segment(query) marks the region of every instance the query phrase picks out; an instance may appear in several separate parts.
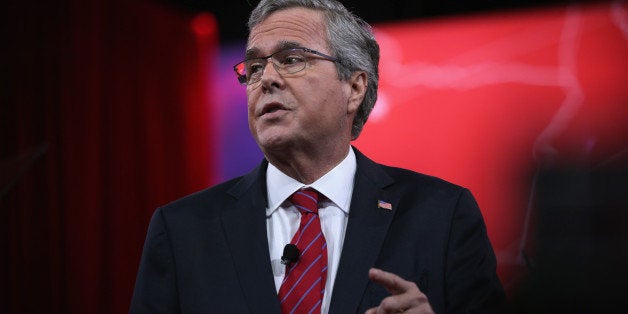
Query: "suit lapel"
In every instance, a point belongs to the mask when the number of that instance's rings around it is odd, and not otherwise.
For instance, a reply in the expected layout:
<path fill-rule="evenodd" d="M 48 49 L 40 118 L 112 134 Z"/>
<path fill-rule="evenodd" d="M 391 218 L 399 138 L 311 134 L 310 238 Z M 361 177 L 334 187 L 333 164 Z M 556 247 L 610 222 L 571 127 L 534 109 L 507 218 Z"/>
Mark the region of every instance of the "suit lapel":
<path fill-rule="evenodd" d="M 255 313 L 279 313 L 280 309 L 271 268 L 266 229 L 265 207 L 267 203 L 266 192 L 265 174 L 267 163 L 263 163 L 228 191 L 236 200 L 235 206 L 229 209 L 225 209 L 222 216 L 222 222 L 240 284 L 250 309 Z"/>
<path fill-rule="evenodd" d="M 383 189 L 393 183 L 393 179 L 383 172 L 380 166 L 367 158 L 354 148 L 357 160 L 357 168 L 348 224 L 333 292 L 329 313 L 353 313 L 357 311 L 369 281 L 367 272 L 375 263 L 395 212 L 400 197 Z M 265 205 L 267 205 L 265 175 L 268 162 L 264 162 L 227 192 L 236 199 L 234 208 L 226 209 L 222 215 L 222 223 L 241 287 L 251 311 L 259 313 L 279 313 L 280 309 L 271 268 L 266 229 Z M 379 199 L 392 205 L 392 210 L 377 207 Z"/>
<path fill-rule="evenodd" d="M 399 197 L 390 192 L 386 192 L 383 188 L 393 183 L 392 179 L 376 164 L 355 149 L 357 160 L 357 168 L 349 218 L 344 242 L 333 292 L 330 308 L 330 313 L 355 313 L 358 309 L 366 288 L 369 282 L 368 271 L 375 263 L 395 212 Z M 377 207 L 379 199 L 392 205 L 392 210 Z"/>

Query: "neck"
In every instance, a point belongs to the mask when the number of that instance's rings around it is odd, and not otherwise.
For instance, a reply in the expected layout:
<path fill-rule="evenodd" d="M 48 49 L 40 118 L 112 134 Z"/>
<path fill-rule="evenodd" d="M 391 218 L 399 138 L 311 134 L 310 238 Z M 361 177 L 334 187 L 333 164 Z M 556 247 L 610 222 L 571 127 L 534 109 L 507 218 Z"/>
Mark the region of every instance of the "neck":
<path fill-rule="evenodd" d="M 311 184 L 326 174 L 341 162 L 348 155 L 350 144 L 343 147 L 339 147 L 332 149 L 309 151 L 283 151 L 279 152 L 263 151 L 267 160 L 285 174 L 304 184 Z"/>

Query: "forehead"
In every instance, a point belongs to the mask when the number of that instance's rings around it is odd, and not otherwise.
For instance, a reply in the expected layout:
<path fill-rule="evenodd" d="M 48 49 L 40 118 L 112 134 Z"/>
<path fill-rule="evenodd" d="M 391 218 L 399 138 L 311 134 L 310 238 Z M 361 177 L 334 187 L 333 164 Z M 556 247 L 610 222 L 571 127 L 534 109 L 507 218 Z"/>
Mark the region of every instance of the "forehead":
<path fill-rule="evenodd" d="M 327 51 L 327 37 L 326 26 L 324 22 L 323 15 L 320 11 L 304 8 L 290 8 L 274 12 L 252 29 L 248 39 L 247 48 L 247 55 L 266 55 L 271 53 L 282 47 L 286 43 L 291 43 L 317 50 Z"/>

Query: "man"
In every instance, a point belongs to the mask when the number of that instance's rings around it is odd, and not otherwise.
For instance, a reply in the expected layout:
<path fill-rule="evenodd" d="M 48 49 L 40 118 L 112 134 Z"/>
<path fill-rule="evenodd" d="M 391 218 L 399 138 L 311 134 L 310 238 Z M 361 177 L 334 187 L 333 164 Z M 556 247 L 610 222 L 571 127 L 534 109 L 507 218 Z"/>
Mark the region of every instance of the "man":
<path fill-rule="evenodd" d="M 435 178 L 374 163 L 350 145 L 351 140 L 357 138 L 375 102 L 377 92 L 379 48 L 368 25 L 350 13 L 336 0 L 262 0 L 251 14 L 245 61 L 235 66 L 239 81 L 247 88 L 249 129 L 264 154 L 265 160 L 251 173 L 192 195 L 158 209 L 151 220 L 131 306 L 131 313 L 476 313 L 499 312 L 504 300 L 503 291 L 495 272 L 496 262 L 479 209 L 469 191 Z"/>

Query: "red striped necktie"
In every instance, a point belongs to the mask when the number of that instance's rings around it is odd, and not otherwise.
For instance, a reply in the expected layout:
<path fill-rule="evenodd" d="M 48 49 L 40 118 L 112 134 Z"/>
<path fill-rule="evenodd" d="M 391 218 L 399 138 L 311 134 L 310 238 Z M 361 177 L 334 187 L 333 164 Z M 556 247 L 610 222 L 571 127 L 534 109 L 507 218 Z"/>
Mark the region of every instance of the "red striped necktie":
<path fill-rule="evenodd" d="M 327 245 L 321 227 L 318 211 L 318 204 L 319 194 L 316 190 L 310 188 L 298 190 L 289 199 L 301 213 L 300 225 L 291 242 L 297 246 L 301 254 L 297 261 L 286 267 L 286 273 L 279 291 L 279 297 L 282 313 L 320 313 L 325 288 L 327 269 Z"/>

